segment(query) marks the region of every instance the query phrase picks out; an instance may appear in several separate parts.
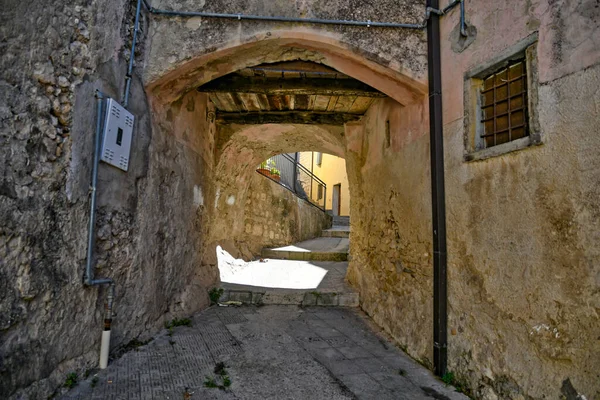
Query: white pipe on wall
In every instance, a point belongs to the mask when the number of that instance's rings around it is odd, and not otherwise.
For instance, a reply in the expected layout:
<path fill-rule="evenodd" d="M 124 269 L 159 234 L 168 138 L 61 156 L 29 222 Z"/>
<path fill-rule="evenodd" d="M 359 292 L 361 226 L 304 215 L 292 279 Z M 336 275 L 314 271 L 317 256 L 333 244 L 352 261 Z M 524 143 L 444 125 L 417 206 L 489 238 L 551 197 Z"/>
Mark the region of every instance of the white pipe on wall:
<path fill-rule="evenodd" d="M 110 341 L 111 331 L 109 330 L 104 330 L 102 333 L 102 337 L 100 355 L 100 360 L 99 365 L 100 369 L 103 369 L 107 368 L 108 362 L 108 358 L 110 346 Z"/>

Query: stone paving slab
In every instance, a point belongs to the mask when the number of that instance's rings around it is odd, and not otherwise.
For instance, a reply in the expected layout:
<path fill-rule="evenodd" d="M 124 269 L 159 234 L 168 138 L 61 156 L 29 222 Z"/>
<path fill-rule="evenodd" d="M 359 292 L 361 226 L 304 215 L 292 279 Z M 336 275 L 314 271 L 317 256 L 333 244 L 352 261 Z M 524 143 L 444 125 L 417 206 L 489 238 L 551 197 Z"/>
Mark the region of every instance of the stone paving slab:
<path fill-rule="evenodd" d="M 412 360 L 378 333 L 369 319 L 357 309 L 284 306 L 212 307 L 192 317 L 192 327 L 175 327 L 171 335 L 164 331 L 148 344 L 125 354 L 121 358 L 111 361 L 108 368 L 97 373 L 95 388 L 91 384 L 93 375 L 71 390 L 61 395 L 63 399 L 292 399 L 306 400 L 317 399 L 416 399 L 461 400 L 467 398 L 433 377 L 430 372 Z M 232 384 L 224 389 L 204 387 L 208 376 L 222 386 L 223 378 L 215 372 L 215 366 L 222 362 L 225 366 L 226 373 Z"/>

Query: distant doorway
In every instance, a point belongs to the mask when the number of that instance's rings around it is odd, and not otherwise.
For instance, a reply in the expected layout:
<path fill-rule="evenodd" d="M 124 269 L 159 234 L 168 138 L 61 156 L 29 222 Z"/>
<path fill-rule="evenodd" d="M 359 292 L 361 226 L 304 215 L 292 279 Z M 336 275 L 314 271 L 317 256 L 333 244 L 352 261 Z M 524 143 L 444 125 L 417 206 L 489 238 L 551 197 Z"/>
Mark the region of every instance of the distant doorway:
<path fill-rule="evenodd" d="M 333 186 L 332 203 L 332 212 L 334 216 L 339 216 L 340 214 L 341 202 L 341 184 L 337 184 Z"/>

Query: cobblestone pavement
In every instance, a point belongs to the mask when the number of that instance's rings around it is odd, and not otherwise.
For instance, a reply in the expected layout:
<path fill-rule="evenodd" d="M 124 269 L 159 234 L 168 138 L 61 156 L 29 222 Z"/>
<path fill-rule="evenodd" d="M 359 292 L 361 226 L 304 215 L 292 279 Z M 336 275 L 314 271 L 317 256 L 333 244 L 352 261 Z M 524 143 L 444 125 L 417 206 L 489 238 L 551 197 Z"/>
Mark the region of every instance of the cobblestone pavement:
<path fill-rule="evenodd" d="M 213 307 L 194 316 L 191 327 L 175 327 L 170 336 L 166 330 L 148 344 L 125 354 L 96 375 L 96 385 L 92 387 L 93 375 L 63 395 L 64 399 L 336 399 L 427 399 L 450 400 L 467 398 L 433 377 L 431 373 L 398 350 L 373 328 L 371 321 L 356 308 L 300 308 L 295 306 L 238 307 Z M 227 388 L 208 388 L 204 383 L 210 380 L 219 386 L 226 386 L 227 380 L 231 382 Z M 214 370 L 221 361 L 226 366 L 224 371 Z"/>

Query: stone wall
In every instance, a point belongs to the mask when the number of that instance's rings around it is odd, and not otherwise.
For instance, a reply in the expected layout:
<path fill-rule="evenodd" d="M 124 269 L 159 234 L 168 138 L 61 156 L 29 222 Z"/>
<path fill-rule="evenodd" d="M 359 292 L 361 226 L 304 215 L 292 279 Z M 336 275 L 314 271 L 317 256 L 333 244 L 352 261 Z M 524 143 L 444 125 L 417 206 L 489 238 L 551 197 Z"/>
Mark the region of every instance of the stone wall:
<path fill-rule="evenodd" d="M 83 371 L 97 366 L 101 335 L 105 288 L 86 288 L 82 283 L 86 256 L 89 209 L 89 191 L 96 110 L 94 94 L 96 89 L 120 101 L 122 97 L 135 3 L 112 0 L 92 2 L 75 1 L 65 5 L 47 1 L 32 3 L 13 1 L 3 4 L 1 23 L 3 57 L 0 61 L 0 263 L 0 397 L 46 398 L 64 381 L 67 373 Z M 112 348 L 122 346 L 135 337 L 143 339 L 160 328 L 165 320 L 195 312 L 208 304 L 207 290 L 218 282 L 218 272 L 214 266 L 201 267 L 205 229 L 201 191 L 210 192 L 211 159 L 188 143 L 178 140 L 165 129 L 166 124 L 152 126 L 150 107 L 139 79 L 134 75 L 130 108 L 136 118 L 130 168 L 127 174 L 105 164 L 100 164 L 96 256 L 96 277 L 112 277 L 116 283 L 115 313 Z M 139 52 L 140 57 L 145 48 L 147 21 L 142 15 Z M 209 126 L 205 123 L 194 125 L 196 130 L 209 136 Z M 187 102 L 185 111 L 206 105 Z"/>
<path fill-rule="evenodd" d="M 257 173 L 252 175 L 246 201 L 244 221 L 245 225 L 244 232 L 236 241 L 249 249 L 254 255 L 258 255 L 263 247 L 273 247 L 286 245 L 320 236 L 322 230 L 331 227 L 331 217 L 327 214 L 308 202 L 297 197 L 293 193 L 267 178 Z"/>

